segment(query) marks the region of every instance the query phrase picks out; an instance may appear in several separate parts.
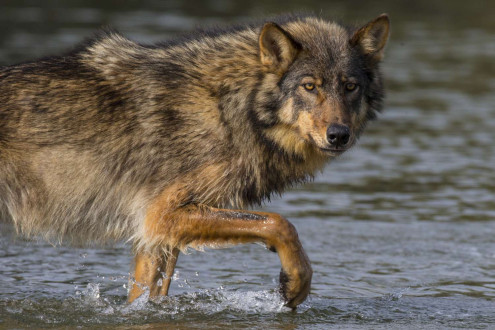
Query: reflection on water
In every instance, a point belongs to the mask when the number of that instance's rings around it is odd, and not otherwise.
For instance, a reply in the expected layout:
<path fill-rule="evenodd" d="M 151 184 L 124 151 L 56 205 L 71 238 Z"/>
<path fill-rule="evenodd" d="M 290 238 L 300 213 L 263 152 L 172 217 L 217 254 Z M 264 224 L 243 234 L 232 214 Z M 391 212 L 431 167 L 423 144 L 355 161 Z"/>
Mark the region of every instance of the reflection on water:
<path fill-rule="evenodd" d="M 329 166 L 314 182 L 296 189 L 267 205 L 266 209 L 284 214 L 295 224 L 314 267 L 312 295 L 294 314 L 283 307 L 276 293 L 279 265 L 277 256 L 256 245 L 181 256 L 171 289 L 172 296 L 156 302 L 139 301 L 125 305 L 131 256 L 128 246 L 99 249 L 54 248 L 43 242 L 28 242 L 14 236 L 10 227 L 2 225 L 0 239 L 0 328 L 46 325 L 130 326 L 147 324 L 146 328 L 179 327 L 216 327 L 247 326 L 256 328 L 279 327 L 323 328 L 329 325 L 348 328 L 425 327 L 485 327 L 494 324 L 495 275 L 495 173 L 492 168 L 495 163 L 495 7 L 475 0 L 468 7 L 464 1 L 410 2 L 389 0 L 380 3 L 361 1 L 351 4 L 342 0 L 323 5 L 320 0 L 305 2 L 304 8 L 349 22 L 367 20 L 384 11 L 392 16 L 393 34 L 384 65 L 388 95 L 385 111 L 378 121 L 371 125 L 357 147 Z M 50 1 L 38 8 L 27 2 L 8 3 L 0 10 L 0 63 L 8 64 L 61 51 L 90 35 L 101 25 L 112 25 L 138 41 L 152 42 L 195 27 L 199 24 L 220 24 L 287 10 L 302 8 L 298 1 L 234 3 L 225 1 L 187 2 L 150 0 L 118 7 L 109 1 L 76 2 L 59 7 Z"/>

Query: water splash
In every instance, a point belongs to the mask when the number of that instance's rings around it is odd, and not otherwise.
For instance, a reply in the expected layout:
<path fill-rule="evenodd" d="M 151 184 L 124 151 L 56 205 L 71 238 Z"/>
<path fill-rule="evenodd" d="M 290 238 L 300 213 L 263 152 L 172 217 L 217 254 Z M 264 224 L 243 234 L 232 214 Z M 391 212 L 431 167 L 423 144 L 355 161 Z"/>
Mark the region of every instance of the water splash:
<path fill-rule="evenodd" d="M 98 300 L 100 297 L 100 285 L 97 283 L 88 283 L 87 287 L 86 288 L 82 293 L 82 297 L 83 295 L 86 299 L 86 300 L 91 302 L 98 301 Z"/>
<path fill-rule="evenodd" d="M 187 318 L 202 319 L 206 316 L 208 318 L 223 318 L 227 315 L 251 317 L 271 316 L 292 311 L 288 308 L 284 307 L 284 303 L 276 290 L 251 291 L 227 290 L 222 288 L 201 290 L 197 292 L 185 293 L 173 296 L 154 298 L 149 298 L 149 291 L 147 291 L 131 303 L 127 305 L 125 296 L 107 296 L 101 283 L 88 283 L 84 289 L 79 289 L 76 285 L 74 296 L 65 299 L 47 298 L 31 298 L 20 300 L 8 300 L 2 302 L 2 309 L 8 313 L 8 317 L 17 319 L 29 324 L 37 323 L 67 325 L 122 324 L 140 324 L 152 322 L 161 323 L 173 322 L 180 315 L 180 319 Z"/>
<path fill-rule="evenodd" d="M 117 307 L 116 311 L 124 315 L 126 315 L 136 311 L 140 311 L 144 310 L 148 307 L 149 295 L 149 290 L 145 290 L 139 297 L 135 299 L 132 303 L 123 305 L 115 306 Z"/>
<path fill-rule="evenodd" d="M 193 311 L 200 311 L 207 314 L 229 311 L 234 312 L 240 312 L 248 314 L 275 313 L 290 311 L 290 309 L 284 306 L 284 302 L 276 290 L 250 291 L 233 291 L 221 288 L 213 290 L 203 290 L 178 296 L 164 298 L 168 303 L 177 304 L 182 310 Z"/>

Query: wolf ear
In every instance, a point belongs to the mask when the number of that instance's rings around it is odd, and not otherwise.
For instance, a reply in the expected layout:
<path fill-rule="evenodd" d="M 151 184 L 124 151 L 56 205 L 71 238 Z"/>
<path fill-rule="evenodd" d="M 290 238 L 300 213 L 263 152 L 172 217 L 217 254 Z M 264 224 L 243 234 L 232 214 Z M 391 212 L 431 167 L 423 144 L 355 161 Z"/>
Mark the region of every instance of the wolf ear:
<path fill-rule="evenodd" d="M 279 74 L 283 74 L 294 60 L 298 53 L 300 48 L 298 44 L 293 40 L 291 36 L 275 23 L 269 22 L 262 27 L 259 37 L 260 59 L 262 64 L 270 70 Z"/>
<path fill-rule="evenodd" d="M 388 40 L 390 28 L 390 21 L 387 14 L 382 14 L 355 32 L 350 40 L 351 46 L 358 46 L 361 48 L 361 52 L 373 61 L 378 62 L 383 58 L 384 48 Z"/>

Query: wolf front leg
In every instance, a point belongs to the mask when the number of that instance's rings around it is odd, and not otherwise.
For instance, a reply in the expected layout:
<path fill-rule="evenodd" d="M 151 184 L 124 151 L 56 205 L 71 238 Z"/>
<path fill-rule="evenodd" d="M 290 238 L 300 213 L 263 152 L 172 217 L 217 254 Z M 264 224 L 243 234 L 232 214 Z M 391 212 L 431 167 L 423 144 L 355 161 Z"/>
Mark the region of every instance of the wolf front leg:
<path fill-rule="evenodd" d="M 149 290 L 149 297 L 162 296 L 167 296 L 172 276 L 174 272 L 175 267 L 180 250 L 175 248 L 161 254 L 154 254 L 142 252 L 138 252 L 135 257 L 134 273 L 133 277 L 134 277 L 128 297 L 128 302 L 132 302 L 147 290 Z"/>
<path fill-rule="evenodd" d="M 280 275 L 280 282 L 281 293 L 286 302 L 288 307 L 294 308 L 305 300 L 310 290 L 312 271 L 310 262 L 300 242 L 295 227 L 288 221 L 276 213 L 250 212 L 239 210 L 217 209 L 200 205 L 188 205 L 171 212 L 157 212 L 161 215 L 153 219 L 148 217 L 146 226 L 149 234 L 153 236 L 153 240 L 166 242 L 170 246 L 175 246 L 180 249 L 190 246 L 195 247 L 210 246 L 219 247 L 237 244 L 257 242 L 265 244 L 269 249 L 278 253 L 282 267 Z M 144 277 L 144 283 L 149 283 L 155 281 L 154 272 Z M 153 283 L 149 288 L 154 288 Z"/>

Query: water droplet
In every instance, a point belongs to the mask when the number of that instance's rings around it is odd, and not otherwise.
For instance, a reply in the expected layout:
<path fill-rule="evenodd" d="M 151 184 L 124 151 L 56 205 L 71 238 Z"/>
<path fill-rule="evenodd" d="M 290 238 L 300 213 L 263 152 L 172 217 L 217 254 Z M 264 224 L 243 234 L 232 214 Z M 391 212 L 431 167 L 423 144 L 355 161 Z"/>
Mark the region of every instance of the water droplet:
<path fill-rule="evenodd" d="M 84 292 L 85 296 L 89 297 L 91 299 L 97 300 L 100 296 L 99 284 L 97 283 L 88 283 L 86 290 Z"/>

